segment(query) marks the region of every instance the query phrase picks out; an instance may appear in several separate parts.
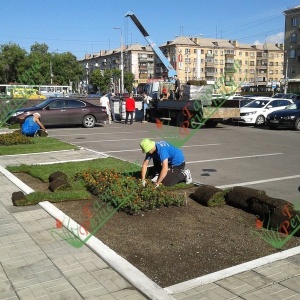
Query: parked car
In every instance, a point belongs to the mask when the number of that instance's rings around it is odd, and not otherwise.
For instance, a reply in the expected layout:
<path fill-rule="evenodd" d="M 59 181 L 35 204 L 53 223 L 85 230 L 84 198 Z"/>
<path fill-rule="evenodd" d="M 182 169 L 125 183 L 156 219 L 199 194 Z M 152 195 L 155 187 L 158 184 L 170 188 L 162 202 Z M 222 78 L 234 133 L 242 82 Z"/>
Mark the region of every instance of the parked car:
<path fill-rule="evenodd" d="M 240 108 L 240 118 L 233 120 L 248 124 L 255 124 L 256 126 L 260 126 L 265 124 L 265 120 L 268 114 L 274 111 L 283 109 L 289 105 L 293 103 L 293 101 L 288 99 L 277 99 L 266 97 L 258 97 L 258 98 L 249 103 L 245 106 Z"/>
<path fill-rule="evenodd" d="M 276 111 L 269 114 L 268 115 L 266 119 L 266 125 L 273 129 L 280 127 L 292 128 L 298 131 L 300 131 L 300 101 L 296 101 L 296 102 L 290 105 L 285 109 Z"/>
<path fill-rule="evenodd" d="M 294 101 L 300 100 L 300 95 L 295 94 L 291 93 L 277 93 L 271 98 L 279 98 L 290 99 Z"/>
<path fill-rule="evenodd" d="M 71 125 L 82 124 L 86 128 L 91 128 L 95 126 L 95 124 L 107 120 L 107 116 L 105 107 L 97 106 L 87 102 L 80 99 L 68 98 L 52 98 L 44 101 L 32 107 L 22 108 L 14 111 L 11 116 L 7 121 L 7 124 L 23 123 L 26 118 L 36 112 L 40 113 L 42 122 L 44 126 L 55 125 Z"/>

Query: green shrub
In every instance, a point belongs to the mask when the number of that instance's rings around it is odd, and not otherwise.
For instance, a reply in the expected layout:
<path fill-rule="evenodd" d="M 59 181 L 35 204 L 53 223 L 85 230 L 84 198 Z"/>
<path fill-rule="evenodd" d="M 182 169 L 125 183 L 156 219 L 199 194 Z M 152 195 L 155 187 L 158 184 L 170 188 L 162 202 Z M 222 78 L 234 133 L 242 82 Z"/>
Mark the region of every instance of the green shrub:
<path fill-rule="evenodd" d="M 32 139 L 21 134 L 20 131 L 16 131 L 12 133 L 0 134 L 0 146 L 5 146 L 23 144 L 31 144 L 33 143 Z"/>
<path fill-rule="evenodd" d="M 183 205 L 184 197 L 170 191 L 163 187 L 156 189 L 152 183 L 149 180 L 144 188 L 142 185 L 141 180 L 113 170 L 95 171 L 86 171 L 75 174 L 77 179 L 83 179 L 88 190 L 92 193 L 97 196 L 103 201 L 111 204 L 112 206 L 117 207 L 122 204 L 121 210 L 131 214 L 152 209 L 156 207 L 173 205 L 178 206 Z"/>

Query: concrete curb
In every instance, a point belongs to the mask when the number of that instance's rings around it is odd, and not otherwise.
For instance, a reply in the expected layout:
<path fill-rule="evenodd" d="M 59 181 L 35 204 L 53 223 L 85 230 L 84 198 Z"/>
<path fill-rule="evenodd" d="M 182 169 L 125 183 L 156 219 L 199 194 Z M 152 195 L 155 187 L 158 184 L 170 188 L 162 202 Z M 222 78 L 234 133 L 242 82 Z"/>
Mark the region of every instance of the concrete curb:
<path fill-rule="evenodd" d="M 118 273 L 144 295 L 154 300 L 174 300 L 175 298 L 162 288 L 131 264 L 115 252 L 94 236 L 92 236 L 85 244 L 102 259 L 114 270 Z M 34 190 L 29 187 L 15 176 L 0 165 L 0 172 L 21 190 L 26 194 L 34 192 Z M 45 201 L 38 204 L 53 217 L 59 220 L 65 220 L 65 214 L 48 201 Z M 63 221 L 63 225 L 66 227 L 68 223 L 68 228 L 78 228 L 80 225 L 67 216 L 69 218 L 68 222 Z M 74 234 L 80 239 L 82 237 L 76 234 Z"/>
<path fill-rule="evenodd" d="M 173 294 L 181 292 L 206 284 L 212 283 L 225 278 L 259 267 L 280 260 L 287 258 L 294 255 L 300 254 L 300 246 L 277 253 L 273 254 L 241 264 L 225 269 L 212 273 L 190 280 L 164 288 L 168 293 Z"/>

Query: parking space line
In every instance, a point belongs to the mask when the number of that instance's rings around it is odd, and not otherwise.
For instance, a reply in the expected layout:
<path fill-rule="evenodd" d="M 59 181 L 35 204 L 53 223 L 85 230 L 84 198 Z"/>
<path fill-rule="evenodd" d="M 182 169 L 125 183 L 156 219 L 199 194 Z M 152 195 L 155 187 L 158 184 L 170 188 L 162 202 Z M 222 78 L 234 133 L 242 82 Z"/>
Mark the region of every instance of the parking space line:
<path fill-rule="evenodd" d="M 237 159 L 248 158 L 261 157 L 268 156 L 281 155 L 284 153 L 272 153 L 268 154 L 260 154 L 247 156 L 231 157 L 216 159 L 203 160 L 195 161 L 186 162 L 186 164 L 198 163 L 207 162 L 219 161 L 228 160 L 232 160 Z"/>
<path fill-rule="evenodd" d="M 98 133 L 94 132 L 96 133 L 88 133 L 90 134 L 82 133 L 76 133 L 77 136 L 83 136 L 81 135 L 88 136 L 92 135 L 105 134 L 117 134 L 114 132 L 115 133 L 109 132 L 96 132 Z M 120 134 L 127 133 L 131 133 L 132 135 L 132 131 L 126 131 L 124 132 L 120 131 L 117 133 L 122 133 Z M 63 137 L 68 136 L 68 137 L 71 135 L 55 135 L 55 137 Z M 135 131 L 135 133 L 138 132 L 143 132 L 141 133 L 148 132 L 150 131 Z"/>
<path fill-rule="evenodd" d="M 140 151 L 141 151 L 140 147 L 139 149 L 122 150 L 118 150 L 106 151 L 100 152 L 103 153 L 110 153 L 125 152 Z M 221 144 L 204 144 L 202 145 L 198 145 L 182 146 L 182 148 L 186 147 L 184 148 L 193 147 L 200 147 L 213 146 L 217 146 Z"/>
<path fill-rule="evenodd" d="M 245 186 L 258 184 L 262 183 L 278 181 L 284 180 L 288 180 L 291 179 L 300 178 L 300 175 L 295 175 L 291 176 L 281 177 L 268 179 L 255 181 L 240 183 L 233 184 L 227 185 L 217 186 L 217 187 L 222 189 L 224 188 L 228 188 L 236 186 Z"/>

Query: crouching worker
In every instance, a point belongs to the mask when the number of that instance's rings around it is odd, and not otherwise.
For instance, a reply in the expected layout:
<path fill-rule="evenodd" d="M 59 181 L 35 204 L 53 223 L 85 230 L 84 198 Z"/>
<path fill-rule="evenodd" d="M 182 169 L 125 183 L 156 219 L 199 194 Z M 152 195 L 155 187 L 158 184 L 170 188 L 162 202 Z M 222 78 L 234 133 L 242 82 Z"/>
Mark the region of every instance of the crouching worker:
<path fill-rule="evenodd" d="M 34 136 L 47 136 L 47 132 L 44 126 L 41 122 L 40 119 L 41 115 L 38 113 L 34 113 L 33 116 L 31 116 L 27 117 L 22 125 L 21 131 L 24 135 L 33 137 Z"/>
<path fill-rule="evenodd" d="M 145 182 L 149 161 L 153 158 L 153 164 L 154 176 L 152 182 L 156 184 L 156 189 L 161 184 L 168 186 L 172 186 L 176 184 L 181 182 L 185 182 L 188 184 L 192 183 L 191 173 L 189 169 L 184 170 L 185 164 L 184 156 L 181 150 L 175 147 L 164 141 L 155 142 L 147 138 L 140 141 L 140 146 L 143 152 L 146 153 L 146 156 L 142 166 L 141 175 L 142 183 L 145 187 L 146 181 Z"/>

